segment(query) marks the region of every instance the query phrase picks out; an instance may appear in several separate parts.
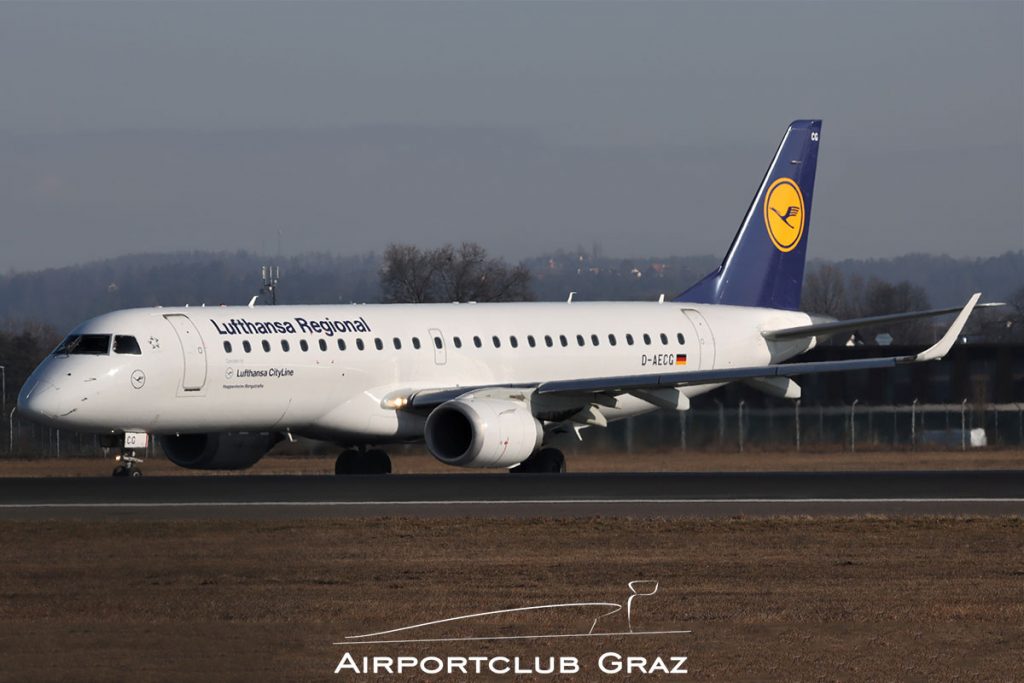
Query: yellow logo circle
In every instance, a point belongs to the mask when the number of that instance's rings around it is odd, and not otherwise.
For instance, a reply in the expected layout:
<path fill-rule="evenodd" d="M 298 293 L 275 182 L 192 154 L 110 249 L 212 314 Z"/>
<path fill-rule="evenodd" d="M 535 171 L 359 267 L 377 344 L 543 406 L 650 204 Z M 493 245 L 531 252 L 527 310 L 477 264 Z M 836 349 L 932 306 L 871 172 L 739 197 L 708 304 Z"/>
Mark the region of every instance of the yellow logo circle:
<path fill-rule="evenodd" d="M 789 252 L 798 245 L 802 237 L 805 223 L 804 203 L 801 190 L 794 180 L 787 178 L 779 178 L 771 184 L 765 196 L 764 205 L 765 224 L 769 235 L 776 248 L 782 252 Z"/>

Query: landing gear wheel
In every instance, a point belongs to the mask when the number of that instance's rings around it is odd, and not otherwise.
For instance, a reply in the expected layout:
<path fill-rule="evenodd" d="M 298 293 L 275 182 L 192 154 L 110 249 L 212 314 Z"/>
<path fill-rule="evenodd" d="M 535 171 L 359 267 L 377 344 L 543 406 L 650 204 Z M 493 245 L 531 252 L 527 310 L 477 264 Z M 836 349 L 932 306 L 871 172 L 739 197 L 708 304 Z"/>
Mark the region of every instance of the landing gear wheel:
<path fill-rule="evenodd" d="M 390 474 L 392 471 L 392 465 L 389 456 L 385 451 L 377 449 L 373 449 L 366 452 L 364 458 L 365 474 Z"/>
<path fill-rule="evenodd" d="M 566 470 L 564 454 L 559 450 L 554 448 L 543 448 L 533 454 L 525 461 L 516 467 L 510 470 L 511 473 L 562 473 Z"/>
<path fill-rule="evenodd" d="M 337 457 L 335 465 L 335 475 L 341 475 L 356 474 L 361 464 L 362 454 L 355 450 L 345 450 Z"/>
<path fill-rule="evenodd" d="M 112 476 L 117 477 L 131 477 L 135 478 L 143 476 L 143 471 L 137 467 L 120 465 L 113 470 Z"/>

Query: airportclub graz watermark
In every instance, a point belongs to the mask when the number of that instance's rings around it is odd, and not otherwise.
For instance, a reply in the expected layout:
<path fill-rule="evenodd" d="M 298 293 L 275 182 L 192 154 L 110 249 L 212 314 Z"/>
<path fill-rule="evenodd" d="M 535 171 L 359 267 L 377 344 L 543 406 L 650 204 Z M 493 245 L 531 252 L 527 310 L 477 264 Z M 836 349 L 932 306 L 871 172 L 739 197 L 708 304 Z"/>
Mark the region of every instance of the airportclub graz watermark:
<path fill-rule="evenodd" d="M 678 651 L 678 638 L 690 635 L 690 630 L 645 630 L 638 623 L 638 602 L 658 593 L 659 582 L 651 580 L 635 580 L 628 583 L 628 593 L 625 602 L 578 602 L 535 605 L 471 613 L 346 637 L 334 645 L 345 648 L 334 669 L 338 675 L 380 678 L 389 676 L 418 677 L 440 676 L 601 675 L 656 675 L 683 676 L 688 673 L 688 656 Z M 463 649 L 474 643 L 497 643 L 515 641 L 571 641 L 581 639 L 608 639 L 626 643 L 621 647 L 607 649 L 590 661 L 573 655 L 511 656 L 500 654 L 474 655 L 448 652 L 453 646 Z M 557 631 L 528 632 L 512 635 L 489 632 L 486 627 L 495 618 L 515 619 L 535 615 L 550 617 L 560 613 L 568 615 L 571 627 Z M 671 649 L 653 656 L 631 654 L 626 650 L 631 640 L 662 638 Z M 427 655 L 401 654 L 401 648 L 428 644 L 447 652 Z M 451 635 L 452 627 L 467 630 L 470 635 Z M 389 655 L 379 652 L 388 645 Z"/>

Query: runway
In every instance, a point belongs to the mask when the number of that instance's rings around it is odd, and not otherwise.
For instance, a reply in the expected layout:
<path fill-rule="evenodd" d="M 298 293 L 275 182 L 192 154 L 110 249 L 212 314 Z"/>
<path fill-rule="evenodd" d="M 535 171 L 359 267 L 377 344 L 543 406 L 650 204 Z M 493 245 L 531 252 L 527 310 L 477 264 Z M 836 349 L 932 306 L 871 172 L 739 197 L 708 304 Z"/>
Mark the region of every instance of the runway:
<path fill-rule="evenodd" d="M 1024 470 L 978 471 L 877 472 L 689 473 L 523 475 L 490 474 L 358 476 L 225 476 L 126 478 L 0 478 L 0 519 L 139 517 L 163 519 L 225 517 L 356 517 L 360 516 L 483 517 L 582 516 L 586 515 L 699 517 L 800 515 L 835 516 L 874 514 L 901 515 L 1024 515 Z"/>

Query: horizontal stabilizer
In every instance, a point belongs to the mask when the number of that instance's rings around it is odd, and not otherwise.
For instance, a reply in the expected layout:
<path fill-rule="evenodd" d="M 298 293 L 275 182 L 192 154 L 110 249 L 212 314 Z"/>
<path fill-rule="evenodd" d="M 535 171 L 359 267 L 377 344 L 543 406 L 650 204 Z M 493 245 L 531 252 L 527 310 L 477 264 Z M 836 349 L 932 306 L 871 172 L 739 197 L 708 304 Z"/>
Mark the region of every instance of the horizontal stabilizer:
<path fill-rule="evenodd" d="M 815 324 L 762 332 L 762 336 L 769 341 L 782 341 L 815 337 L 823 337 L 845 332 L 850 332 L 867 327 L 890 323 L 897 323 L 958 312 L 963 309 L 960 307 L 937 309 L 891 314 Z M 977 304 L 976 308 L 1000 307 L 1006 304 L 1000 303 Z"/>

